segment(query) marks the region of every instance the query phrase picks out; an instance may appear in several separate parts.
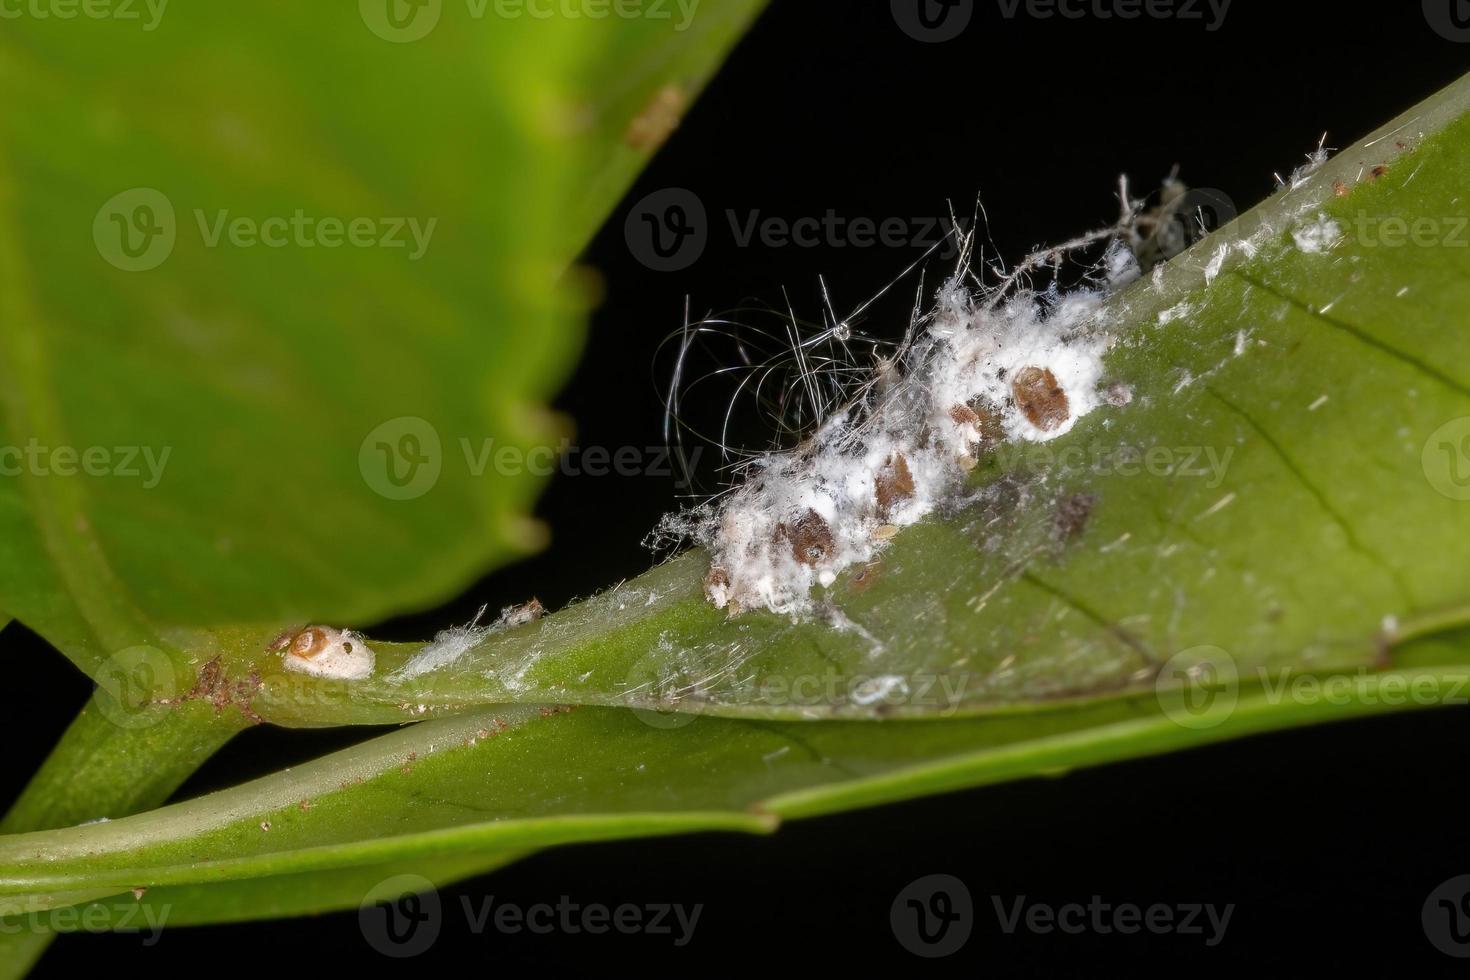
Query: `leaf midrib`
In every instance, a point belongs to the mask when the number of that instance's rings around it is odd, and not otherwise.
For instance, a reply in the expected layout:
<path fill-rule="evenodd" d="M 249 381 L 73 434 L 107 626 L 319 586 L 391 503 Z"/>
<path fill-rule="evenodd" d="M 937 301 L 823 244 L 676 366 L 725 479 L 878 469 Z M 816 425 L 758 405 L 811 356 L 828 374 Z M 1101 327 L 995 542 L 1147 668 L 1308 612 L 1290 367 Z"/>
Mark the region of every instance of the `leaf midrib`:
<path fill-rule="evenodd" d="M 123 584 L 112 570 L 90 519 L 84 491 L 78 478 L 53 477 L 48 481 L 22 467 L 17 480 L 36 522 L 39 540 L 97 645 L 90 660 L 78 666 L 94 668 L 103 659 L 97 651 L 120 651 L 142 643 L 167 648 L 131 600 Z M 31 437 L 50 447 L 69 445 L 62 409 L 51 393 L 51 376 L 40 326 L 44 318 L 29 286 L 32 277 L 15 233 L 13 202 L 17 190 L 4 153 L 0 151 L 0 282 L 7 284 L 0 291 L 0 401 L 4 404 L 7 427 L 17 446 Z M 74 660 L 82 660 L 81 651 L 67 650 Z"/>

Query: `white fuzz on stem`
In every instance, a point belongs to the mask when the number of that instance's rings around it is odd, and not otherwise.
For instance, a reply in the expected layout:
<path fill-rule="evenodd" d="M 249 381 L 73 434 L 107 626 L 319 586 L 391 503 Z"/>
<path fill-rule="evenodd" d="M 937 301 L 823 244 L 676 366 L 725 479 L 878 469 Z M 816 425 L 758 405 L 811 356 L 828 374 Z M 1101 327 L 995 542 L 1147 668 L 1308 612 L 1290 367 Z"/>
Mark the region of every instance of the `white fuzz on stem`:
<path fill-rule="evenodd" d="M 743 482 L 702 506 L 665 516 L 648 540 L 660 549 L 691 540 L 709 550 L 712 559 L 705 590 L 710 601 L 734 615 L 756 608 L 800 618 L 817 608 L 813 590 L 830 586 L 845 568 L 869 561 L 898 531 L 958 498 L 981 455 L 1001 442 L 1055 440 L 1101 404 L 1123 407 L 1132 400 L 1131 388 L 1103 377 L 1103 358 L 1114 342 L 1101 309 L 1104 297 L 1148 273 L 1157 285 L 1163 264 L 1203 232 L 1189 223 L 1187 188 L 1171 174 L 1151 211 L 1130 197 L 1126 178 L 1120 180 L 1121 217 L 1116 225 L 1033 254 L 1012 269 L 971 272 L 972 235 L 960 236 L 959 270 L 939 287 L 929 314 L 915 317 L 897 355 L 878 358 L 879 343 L 861 337 L 834 314 L 821 335 L 801 341 L 791 318 L 788 360 L 800 375 L 794 389 L 806 437 L 797 447 L 754 455 L 743 464 Z M 1236 258 L 1251 259 L 1281 228 L 1266 224 L 1255 233 L 1216 247 L 1201 266 L 1207 286 Z M 1321 215 L 1291 231 L 1295 245 L 1305 252 L 1327 251 L 1342 234 L 1336 224 Z M 1063 261 L 1106 242 L 1108 246 L 1080 288 L 1063 292 L 1056 283 Z M 685 328 L 668 409 L 677 422 L 682 376 L 691 340 L 696 333 L 718 333 L 725 320 Z M 1278 184 L 1283 195 L 1298 192 L 1329 157 L 1324 138 L 1304 163 Z M 878 365 L 871 370 L 827 352 L 847 352 L 862 339 L 871 344 Z M 752 364 L 743 345 L 739 350 L 758 395 L 773 373 L 771 364 Z M 1157 316 L 1161 325 L 1193 315 L 1192 305 L 1183 302 Z M 1052 284 L 1042 292 L 1032 289 L 1032 277 L 1050 275 Z M 1311 205 L 1309 197 L 1293 213 L 1299 222 Z"/>
<path fill-rule="evenodd" d="M 871 559 L 899 529 L 913 524 L 961 493 L 965 479 L 983 452 L 1006 440 L 1046 441 L 1061 436 L 1108 397 L 1101 389 L 1103 356 L 1113 341 L 1095 320 L 1104 295 L 1141 275 L 1131 250 L 1116 242 L 1103 255 L 1098 286 L 1038 293 L 1025 288 L 1035 270 L 1054 270 L 1068 254 L 1119 236 L 1122 225 L 1038 253 L 1002 276 L 1000 286 L 987 288 L 968 272 L 969 238 L 963 241 L 960 271 L 938 288 L 934 310 L 916 321 L 898 357 L 884 361 L 794 449 L 762 454 L 748 461 L 743 484 L 702 507 L 666 516 L 651 538 L 656 545 L 691 539 L 709 549 L 713 563 L 705 587 L 709 600 L 734 614 L 755 608 L 798 617 L 813 610 L 813 589 L 830 586 L 845 568 Z"/>

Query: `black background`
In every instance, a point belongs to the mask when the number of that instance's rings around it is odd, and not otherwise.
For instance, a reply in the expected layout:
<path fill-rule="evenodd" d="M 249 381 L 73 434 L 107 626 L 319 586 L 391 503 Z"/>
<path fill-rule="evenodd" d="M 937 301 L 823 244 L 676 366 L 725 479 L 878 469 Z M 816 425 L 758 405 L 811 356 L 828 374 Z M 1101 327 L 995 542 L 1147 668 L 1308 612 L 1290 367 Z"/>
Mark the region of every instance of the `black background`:
<path fill-rule="evenodd" d="M 1091 976 L 1123 970 L 1280 971 L 1328 967 L 1463 974 L 1466 964 L 1434 951 L 1420 926 L 1420 906 L 1436 884 L 1470 870 L 1464 793 L 1467 709 L 1453 708 L 1248 739 L 1233 744 L 791 825 L 769 840 L 712 835 L 559 849 L 443 892 L 449 920 L 436 946 L 408 964 L 384 959 L 365 944 L 355 915 L 172 932 L 146 951 L 135 936 L 77 936 L 55 945 L 36 975 L 61 977 L 93 964 L 120 963 L 159 975 L 207 967 L 295 977 L 339 966 L 372 974 L 405 969 L 746 973 L 788 968 L 945 970 L 992 976 Z M 661 441 L 659 341 L 681 323 L 686 297 L 697 315 L 754 301 L 820 316 L 819 275 L 843 313 L 918 258 L 920 249 L 738 246 L 724 215 L 914 217 L 967 213 L 980 193 L 995 245 L 1008 257 L 1112 219 L 1119 172 L 1150 188 L 1177 163 L 1189 184 L 1220 189 L 1245 208 L 1258 200 L 1328 132 L 1328 146 L 1346 145 L 1470 68 L 1470 46 L 1435 34 L 1418 2 L 1364 5 L 1236 0 L 1216 32 L 1199 21 L 1002 18 L 997 0 L 977 0 L 969 28 L 949 43 L 919 43 L 898 28 L 887 4 L 776 0 L 632 191 L 628 202 L 673 185 L 693 190 L 710 214 L 708 248 L 687 270 L 657 273 L 637 262 L 624 238 L 625 202 L 583 258 L 606 279 L 606 298 L 593 320 L 586 357 L 557 404 L 576 421 L 581 445 L 654 445 Z M 650 567 L 639 539 L 677 497 L 672 478 L 559 477 L 538 508 L 556 536 L 545 554 L 489 577 L 440 610 L 382 625 L 376 634 L 416 640 L 473 612 L 538 595 L 551 609 Z M 1206 902 L 1236 905 L 1223 943 L 1207 949 L 1200 937 L 1001 934 L 989 895 L 1084 903 L 1096 894 L 1113 903 Z M 693 942 L 678 949 L 664 936 L 471 935 L 456 909 L 491 894 L 506 902 L 703 903 Z M 88 694 L 89 684 L 35 638 L 14 626 L 5 634 L 14 694 L 3 794 L 14 795 Z M 935 872 L 960 876 L 976 898 L 976 932 L 959 954 L 933 962 L 905 953 L 888 926 L 889 903 L 910 880 Z M 260 730 L 244 733 L 190 780 L 181 797 L 220 787 L 355 740 L 360 734 Z M 865 323 L 874 333 L 900 332 L 912 285 L 888 321 Z"/>

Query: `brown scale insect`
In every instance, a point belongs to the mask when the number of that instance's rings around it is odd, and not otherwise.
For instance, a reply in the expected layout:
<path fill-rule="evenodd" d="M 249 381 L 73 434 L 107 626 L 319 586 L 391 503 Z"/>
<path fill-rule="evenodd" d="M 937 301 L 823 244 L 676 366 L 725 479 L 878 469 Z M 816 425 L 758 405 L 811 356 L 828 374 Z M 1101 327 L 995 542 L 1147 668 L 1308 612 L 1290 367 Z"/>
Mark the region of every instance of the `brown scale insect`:
<path fill-rule="evenodd" d="M 309 660 L 317 656 L 325 650 L 329 642 L 326 632 L 321 627 L 304 627 L 285 630 L 274 639 L 270 645 L 270 650 Z M 350 645 L 346 645 L 347 652 L 351 652 Z"/>
<path fill-rule="evenodd" d="M 308 626 L 282 632 L 269 645 L 269 650 L 281 654 L 286 668 L 318 676 L 345 679 L 361 679 L 371 675 L 376 661 L 375 654 L 356 632 L 320 626 Z"/>
<path fill-rule="evenodd" d="M 830 526 L 815 510 L 809 509 L 804 514 L 789 524 L 779 523 L 776 532 L 778 539 L 784 536 L 790 543 L 793 556 L 799 563 L 814 567 L 831 555 L 835 547 L 835 542 Z"/>
<path fill-rule="evenodd" d="M 905 456 L 900 453 L 891 456 L 877 473 L 874 479 L 876 501 L 880 514 L 887 517 L 899 503 L 914 496 L 915 484 Z"/>
<path fill-rule="evenodd" d="M 278 636 L 271 648 L 278 652 L 286 652 L 290 655 L 306 660 L 312 659 L 323 653 L 334 641 L 322 627 L 308 627 L 296 632 L 288 631 Z M 354 652 L 354 645 L 351 640 L 343 639 L 341 643 L 342 652 L 350 654 Z"/>
<path fill-rule="evenodd" d="M 1040 430 L 1048 432 L 1056 430 L 1070 418 L 1069 402 L 1065 393 L 1050 370 L 1029 365 L 1018 372 L 1012 382 L 1012 390 L 1017 404 L 1027 419 Z"/>

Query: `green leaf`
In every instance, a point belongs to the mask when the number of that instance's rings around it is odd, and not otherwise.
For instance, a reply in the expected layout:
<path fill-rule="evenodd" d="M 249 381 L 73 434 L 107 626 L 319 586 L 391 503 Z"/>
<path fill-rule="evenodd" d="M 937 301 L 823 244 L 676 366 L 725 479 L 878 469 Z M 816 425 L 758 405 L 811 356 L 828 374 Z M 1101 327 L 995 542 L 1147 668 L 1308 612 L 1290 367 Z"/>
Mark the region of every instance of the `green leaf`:
<path fill-rule="evenodd" d="M 1262 691 L 1236 691 L 1199 725 L 1179 724 L 1166 702 L 1135 698 L 1032 714 L 926 721 L 802 723 L 679 716 L 672 730 L 625 709 L 590 708 L 560 711 L 518 707 L 423 723 L 243 786 L 111 823 L 0 838 L 0 908 L 9 913 L 74 902 L 78 893 L 117 893 L 145 886 L 155 909 L 169 904 L 190 923 L 250 918 L 249 901 L 282 911 L 350 907 L 364 901 L 372 884 L 408 869 L 441 885 L 471 872 L 476 859 L 492 865 L 524 851 L 559 844 L 703 830 L 767 833 L 786 820 L 1171 750 L 1275 728 L 1392 710 L 1390 691 L 1431 684 L 1442 690 L 1470 691 L 1470 668 L 1411 667 L 1369 676 L 1354 699 L 1277 702 Z M 133 904 L 125 896 L 98 905 L 121 917 Z M 310 900 L 292 892 L 319 874 Z"/>
<path fill-rule="evenodd" d="M 485 874 L 525 856 L 523 852 L 473 853 L 437 858 L 419 858 L 238 880 L 223 884 L 168 886 L 151 889 L 139 897 L 129 893 L 82 904 L 79 911 L 80 920 L 94 923 L 90 929 L 121 928 L 151 921 L 170 926 L 177 926 L 263 920 L 361 907 L 372 902 L 375 888 L 402 876 L 413 876 L 441 888 L 461 880 Z"/>
<path fill-rule="evenodd" d="M 1470 539 L 1470 340 L 1460 326 L 1470 303 L 1470 203 L 1459 185 L 1470 168 L 1470 82 L 1462 81 L 1335 159 L 1108 302 L 1103 315 L 1120 340 L 1105 360 L 1109 379 L 1131 389 L 1131 404 L 1097 410 L 1055 442 L 1001 448 L 976 471 L 971 503 L 899 534 L 875 565 L 844 574 L 826 594 L 842 627 L 754 612 L 729 619 L 701 597 L 705 558 L 691 554 L 554 617 L 490 636 L 450 665 L 416 676 L 405 669 L 421 646 L 382 647 L 375 678 L 344 686 L 265 683 L 254 704 L 265 718 L 291 725 L 387 722 L 510 702 L 603 704 L 769 718 L 928 716 L 1036 708 L 1150 692 L 1162 678 L 1187 681 L 1210 669 L 1248 677 L 1381 670 L 1401 642 L 1470 619 L 1470 569 L 1450 542 Z M 1319 252 L 1297 246 L 1297 234 L 1330 219 L 1342 240 Z M 256 638 L 237 640 L 239 651 L 269 680 L 280 669 Z"/>
<path fill-rule="evenodd" d="M 578 346 L 586 298 L 565 266 L 761 4 L 743 0 L 682 20 L 473 17 L 474 6 L 454 5 L 417 41 L 386 23 L 373 3 L 328 6 L 234 1 L 170 9 L 152 30 L 123 20 L 22 19 L 0 38 L 0 82 L 15 98 L 0 127 L 0 446 L 19 452 L 0 481 L 0 603 L 92 673 L 111 655 L 143 643 L 166 648 L 167 629 L 310 619 L 362 621 L 437 602 L 492 566 L 537 546 L 545 532 L 524 517 L 539 481 L 475 474 L 459 441 L 529 449 L 556 437 L 560 425 L 540 407 L 565 375 Z M 322 219 L 360 222 L 354 239 Z"/>

